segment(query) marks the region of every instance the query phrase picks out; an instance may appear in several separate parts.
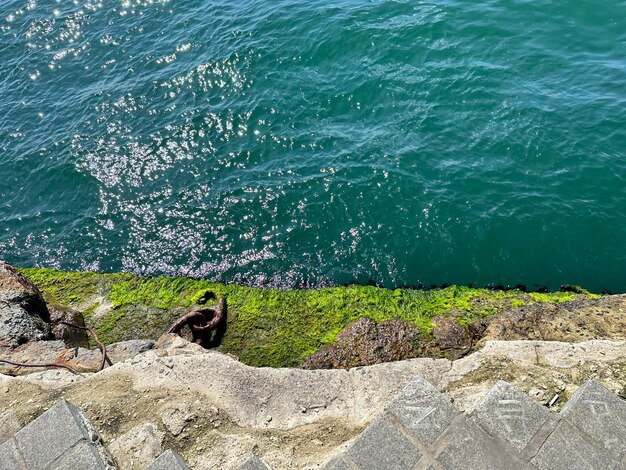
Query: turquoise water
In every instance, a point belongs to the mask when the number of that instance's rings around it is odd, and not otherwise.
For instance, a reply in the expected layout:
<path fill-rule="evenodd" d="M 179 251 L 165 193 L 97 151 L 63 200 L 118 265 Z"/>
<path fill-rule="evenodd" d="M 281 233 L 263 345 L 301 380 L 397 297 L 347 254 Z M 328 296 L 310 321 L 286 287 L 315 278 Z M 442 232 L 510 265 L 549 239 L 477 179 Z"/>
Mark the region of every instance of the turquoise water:
<path fill-rule="evenodd" d="M 572 282 L 596 290 L 626 291 L 626 0 L 551 1 L 363 1 L 193 0 L 1 1 L 0 10 L 0 257 L 18 265 L 158 274 L 182 274 L 225 281 L 284 287 L 372 281 L 385 286 L 455 283 L 549 286 Z"/>

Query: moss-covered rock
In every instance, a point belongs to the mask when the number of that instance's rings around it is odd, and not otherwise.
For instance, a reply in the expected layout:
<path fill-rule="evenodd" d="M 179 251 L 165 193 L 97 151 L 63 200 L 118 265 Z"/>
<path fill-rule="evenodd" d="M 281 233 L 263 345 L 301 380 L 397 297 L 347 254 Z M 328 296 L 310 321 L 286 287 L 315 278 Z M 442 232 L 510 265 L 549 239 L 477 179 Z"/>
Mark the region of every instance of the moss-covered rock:
<path fill-rule="evenodd" d="M 315 369 L 348 368 L 401 360 L 422 356 L 429 353 L 426 348 L 430 341 L 423 341 L 424 334 L 413 324 L 400 319 L 390 319 L 378 323 L 367 317 L 362 317 L 347 325 L 337 337 L 335 342 L 325 345 L 302 363 L 302 367 Z"/>
<path fill-rule="evenodd" d="M 205 303 L 209 297 L 208 292 L 226 296 L 228 304 L 227 332 L 219 349 L 236 355 L 246 364 L 258 366 L 296 366 L 324 345 L 332 343 L 343 328 L 358 318 L 367 317 L 379 323 L 386 320 L 399 319 L 414 325 L 427 337 L 433 328 L 432 319 L 440 315 L 453 316 L 461 326 L 466 326 L 478 319 L 509 308 L 543 302 L 555 303 L 598 296 L 585 292 L 526 293 L 519 290 L 502 291 L 456 286 L 433 290 L 399 289 L 393 290 L 370 286 L 353 286 L 303 290 L 277 290 L 218 284 L 209 281 L 178 277 L 144 278 L 125 273 L 107 274 L 56 271 L 48 269 L 28 268 L 20 271 L 42 290 L 49 303 L 73 308 L 82 312 L 88 325 L 94 327 L 106 343 L 135 338 L 156 339 L 179 317 L 193 305 Z"/>

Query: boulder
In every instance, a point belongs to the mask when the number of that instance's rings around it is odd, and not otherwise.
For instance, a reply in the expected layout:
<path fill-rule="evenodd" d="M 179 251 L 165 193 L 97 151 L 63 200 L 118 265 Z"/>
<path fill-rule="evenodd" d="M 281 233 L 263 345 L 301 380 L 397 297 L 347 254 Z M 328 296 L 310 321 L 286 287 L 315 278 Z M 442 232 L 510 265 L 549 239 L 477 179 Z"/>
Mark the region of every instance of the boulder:
<path fill-rule="evenodd" d="M 0 347 L 15 347 L 28 341 L 48 339 L 51 335 L 49 323 L 50 315 L 40 291 L 13 267 L 6 263 L 0 261 Z"/>
<path fill-rule="evenodd" d="M 432 334 L 440 351 L 448 351 L 447 357 L 450 359 L 456 359 L 462 357 L 469 349 L 471 345 L 472 336 L 468 330 L 457 323 L 455 319 L 449 316 L 438 316 L 433 319 L 433 327 Z"/>
<path fill-rule="evenodd" d="M 79 347 L 88 348 L 88 335 L 87 331 L 65 325 L 62 322 L 70 323 L 78 326 L 85 327 L 84 317 L 81 313 L 71 309 L 61 307 L 51 306 L 49 308 L 52 332 L 54 339 L 63 341 L 67 347 Z"/>
<path fill-rule="evenodd" d="M 338 335 L 335 343 L 325 346 L 304 361 L 303 368 L 348 368 L 418 357 L 422 351 L 422 334 L 416 326 L 408 322 L 398 319 L 389 320 L 378 323 L 367 317 L 362 317 L 349 324 Z"/>
<path fill-rule="evenodd" d="M 0 352 L 0 358 L 20 363 L 59 363 L 67 365 L 80 372 L 95 372 L 101 364 L 102 356 L 100 348 L 88 349 L 81 347 L 72 347 L 68 348 L 64 342 L 60 340 L 52 341 L 34 341 Z M 149 340 L 130 340 L 116 343 L 106 346 L 108 356 L 112 363 L 123 362 L 147 351 L 152 349 L 155 341 Z M 0 363 L 0 374 L 13 375 L 24 375 L 39 371 L 41 368 L 29 368 Z"/>
<path fill-rule="evenodd" d="M 120 470 L 130 470 L 136 468 L 145 468 L 157 458 L 163 451 L 162 445 L 165 435 L 154 423 L 147 423 L 136 426 L 120 436 L 112 442 L 109 447 L 110 452 L 117 461 L 127 463 L 120 466 Z"/>

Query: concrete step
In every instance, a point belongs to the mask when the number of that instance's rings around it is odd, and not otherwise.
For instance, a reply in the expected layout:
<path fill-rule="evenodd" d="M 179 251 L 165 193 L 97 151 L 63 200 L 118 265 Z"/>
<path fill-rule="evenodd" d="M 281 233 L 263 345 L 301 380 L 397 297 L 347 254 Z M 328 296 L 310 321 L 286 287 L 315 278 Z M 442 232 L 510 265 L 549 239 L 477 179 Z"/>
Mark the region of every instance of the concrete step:
<path fill-rule="evenodd" d="M 626 402 L 593 381 L 587 382 L 576 391 L 560 413 L 550 412 L 511 384 L 499 380 L 469 416 L 461 413 L 448 398 L 424 379 L 417 377 L 395 397 L 358 437 L 323 467 L 327 469 L 376 470 L 419 470 L 536 469 L 540 470 L 601 469 L 626 469 Z M 76 406 L 66 400 L 62 400 L 0 445 L 0 470 L 67 470 L 74 469 L 115 470 L 115 464 L 106 451 L 97 432 Z M 166 450 L 149 466 L 148 470 L 189 470 L 183 458 L 171 450 Z M 253 454 L 238 470 L 269 470 L 268 466 Z"/>
<path fill-rule="evenodd" d="M 45 470 L 78 469 L 111 470 L 115 468 L 112 460 L 107 453 L 98 434 L 76 406 L 66 400 L 62 400 L 19 431 L 11 438 L 0 446 L 0 470 Z"/>
<path fill-rule="evenodd" d="M 189 470 L 189 468 L 182 457 L 175 452 L 170 449 L 162 453 L 153 463 L 148 466 L 147 470 Z"/>
<path fill-rule="evenodd" d="M 460 413 L 449 399 L 422 378 L 416 378 L 380 413 L 357 439 L 342 453 L 326 464 L 325 469 L 377 470 L 430 469 L 434 470 L 521 469 L 557 470 L 584 469 L 626 469 L 626 403 L 600 385 L 591 381 L 580 387 L 560 413 L 552 413 L 510 384 L 499 380 L 469 416 Z"/>

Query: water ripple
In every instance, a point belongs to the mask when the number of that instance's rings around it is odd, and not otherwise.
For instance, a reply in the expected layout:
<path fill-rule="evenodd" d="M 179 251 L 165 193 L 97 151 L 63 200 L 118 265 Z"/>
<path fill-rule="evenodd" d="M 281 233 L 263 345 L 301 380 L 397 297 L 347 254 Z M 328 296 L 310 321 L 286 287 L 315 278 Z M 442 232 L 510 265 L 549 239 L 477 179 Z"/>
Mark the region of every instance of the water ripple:
<path fill-rule="evenodd" d="M 592 289 L 626 290 L 623 243 L 626 238 L 626 122 L 623 111 L 626 100 L 626 2 L 585 0 L 573 10 L 549 3 L 537 5 L 508 0 L 489 0 L 471 3 L 343 0 L 339 2 L 183 1 L 123 0 L 62 3 L 11 0 L 0 5 L 0 101 L 5 112 L 0 117 L 0 257 L 16 263 L 73 269 L 122 270 L 145 274 L 181 274 L 232 282 L 283 287 L 371 281 L 389 286 L 444 283 L 581 284 Z"/>

